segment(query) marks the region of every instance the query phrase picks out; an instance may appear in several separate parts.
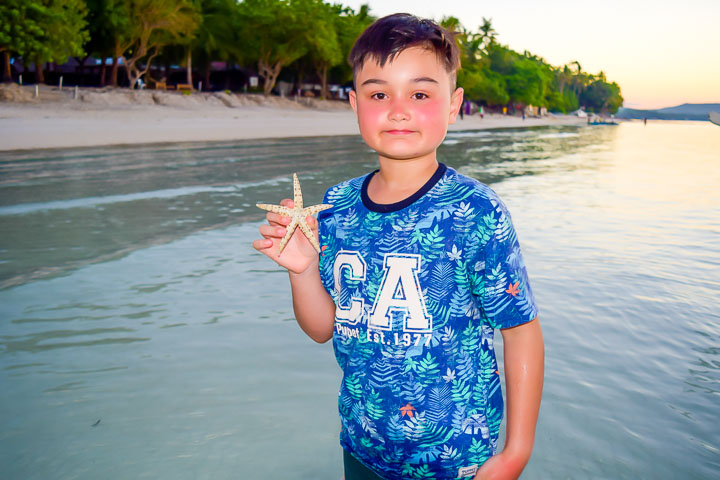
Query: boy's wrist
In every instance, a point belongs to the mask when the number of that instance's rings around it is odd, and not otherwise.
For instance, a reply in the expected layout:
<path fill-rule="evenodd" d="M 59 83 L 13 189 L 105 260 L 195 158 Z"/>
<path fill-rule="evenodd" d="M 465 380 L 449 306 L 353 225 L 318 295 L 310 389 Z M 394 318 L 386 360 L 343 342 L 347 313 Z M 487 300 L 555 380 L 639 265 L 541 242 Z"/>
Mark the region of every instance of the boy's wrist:
<path fill-rule="evenodd" d="M 305 278 L 311 276 L 315 274 L 319 276 L 319 261 L 315 260 L 308 265 L 306 269 L 300 272 L 296 272 L 288 269 L 289 276 L 291 280 Z"/>
<path fill-rule="evenodd" d="M 508 466 L 509 466 L 514 470 L 521 472 L 527 464 L 530 458 L 532 451 L 532 445 L 528 448 L 521 445 L 506 445 L 502 452 L 504 458 Z"/>

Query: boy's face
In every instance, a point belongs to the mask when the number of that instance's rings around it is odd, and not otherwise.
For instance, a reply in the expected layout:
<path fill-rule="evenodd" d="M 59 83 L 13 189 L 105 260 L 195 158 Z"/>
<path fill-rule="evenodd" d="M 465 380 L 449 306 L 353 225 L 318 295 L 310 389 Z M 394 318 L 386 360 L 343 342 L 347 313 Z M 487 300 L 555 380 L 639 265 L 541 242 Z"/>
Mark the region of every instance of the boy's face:
<path fill-rule="evenodd" d="M 463 90 L 459 88 L 452 91 L 451 78 L 433 51 L 419 47 L 413 47 L 405 50 L 381 67 L 370 58 L 356 75 L 356 91 L 349 92 L 350 102 L 358 118 L 359 127 L 364 141 L 383 158 L 397 160 L 429 158 L 435 159 L 436 150 L 445 138 L 449 124 L 454 122 L 463 99 Z"/>

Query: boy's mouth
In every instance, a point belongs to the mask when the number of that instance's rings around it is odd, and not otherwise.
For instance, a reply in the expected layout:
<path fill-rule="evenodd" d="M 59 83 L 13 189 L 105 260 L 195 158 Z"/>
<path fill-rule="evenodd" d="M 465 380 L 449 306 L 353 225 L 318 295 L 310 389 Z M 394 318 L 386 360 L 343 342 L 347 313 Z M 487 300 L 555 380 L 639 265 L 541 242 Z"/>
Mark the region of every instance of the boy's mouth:
<path fill-rule="evenodd" d="M 414 131 L 412 130 L 400 129 L 397 129 L 393 130 L 389 130 L 385 132 L 391 135 L 408 135 L 414 133 Z"/>

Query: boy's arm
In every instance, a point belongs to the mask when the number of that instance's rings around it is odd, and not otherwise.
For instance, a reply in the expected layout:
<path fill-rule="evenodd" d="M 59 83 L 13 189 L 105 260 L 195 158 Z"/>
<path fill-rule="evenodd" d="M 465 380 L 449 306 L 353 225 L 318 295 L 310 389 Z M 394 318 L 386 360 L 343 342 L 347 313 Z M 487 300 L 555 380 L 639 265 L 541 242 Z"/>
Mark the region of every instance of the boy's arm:
<path fill-rule="evenodd" d="M 289 272 L 293 301 L 293 307 L 297 322 L 301 328 L 310 338 L 319 343 L 324 343 L 332 338 L 335 318 L 335 305 L 332 299 L 322 284 L 317 264 L 302 273 Z"/>
<path fill-rule="evenodd" d="M 529 323 L 501 330 L 504 349 L 504 365 L 506 384 L 506 405 L 507 417 L 505 445 L 502 451 L 488 460 L 479 470 L 475 478 L 476 480 L 517 479 L 529 460 L 532 451 L 542 392 L 544 372 L 544 344 L 539 322 L 537 318 Z"/>
<path fill-rule="evenodd" d="M 288 217 L 271 212 L 266 215 L 268 223 L 260 226 L 260 233 L 265 238 L 253 241 L 253 247 L 289 271 L 295 317 L 302 330 L 316 342 L 323 343 L 332 338 L 334 323 L 335 307 L 334 303 L 322 284 L 318 266 L 318 255 L 306 237 L 297 229 L 288 242 L 281 255 L 277 253 L 280 241 L 286 233 L 286 227 L 290 221 Z M 317 238 L 318 232 L 318 224 L 316 219 L 309 216 L 306 221 Z M 280 204 L 292 208 L 292 200 L 285 199 Z"/>

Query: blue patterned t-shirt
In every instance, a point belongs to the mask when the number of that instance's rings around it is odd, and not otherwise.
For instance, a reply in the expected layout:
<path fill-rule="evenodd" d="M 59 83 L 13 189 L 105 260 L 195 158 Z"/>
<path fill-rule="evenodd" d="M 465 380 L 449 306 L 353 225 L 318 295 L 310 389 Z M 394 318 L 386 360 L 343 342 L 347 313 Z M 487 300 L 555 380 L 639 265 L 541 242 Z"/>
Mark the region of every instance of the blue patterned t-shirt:
<path fill-rule="evenodd" d="M 516 235 L 507 208 L 490 188 L 441 164 L 432 179 L 414 195 L 400 203 L 389 205 L 374 204 L 366 193 L 371 174 L 349 180 L 329 189 L 323 201 L 334 206 L 320 215 L 320 271 L 323 283 L 336 305 L 333 345 L 343 376 L 338 402 L 341 421 L 341 446 L 387 480 L 423 478 L 448 479 L 472 477 L 478 467 L 496 452 L 498 433 L 503 414 L 503 401 L 493 343 L 494 329 L 511 327 L 531 321 L 538 315 Z"/>

